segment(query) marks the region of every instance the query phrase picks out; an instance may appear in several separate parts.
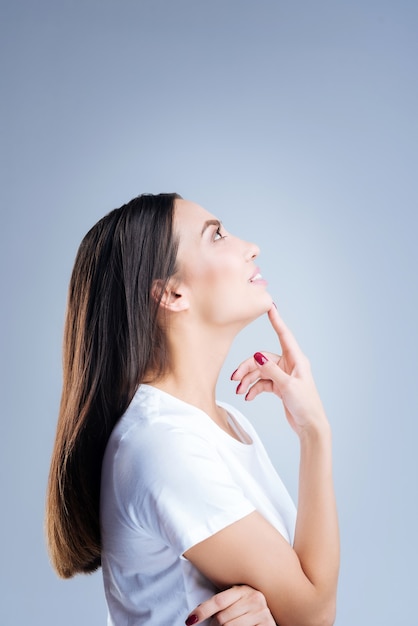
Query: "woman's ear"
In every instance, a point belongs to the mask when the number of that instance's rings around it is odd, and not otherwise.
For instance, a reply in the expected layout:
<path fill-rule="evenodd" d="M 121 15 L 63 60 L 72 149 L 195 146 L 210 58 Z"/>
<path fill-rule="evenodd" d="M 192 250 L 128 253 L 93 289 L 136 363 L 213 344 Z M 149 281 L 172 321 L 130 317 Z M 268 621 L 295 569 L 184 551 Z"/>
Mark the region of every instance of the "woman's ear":
<path fill-rule="evenodd" d="M 154 281 L 152 288 L 152 295 L 155 300 L 160 302 L 159 306 L 168 311 L 177 312 L 189 309 L 189 301 L 186 294 L 186 291 L 179 280 L 170 279 L 164 286 L 164 281 L 158 279 Z"/>

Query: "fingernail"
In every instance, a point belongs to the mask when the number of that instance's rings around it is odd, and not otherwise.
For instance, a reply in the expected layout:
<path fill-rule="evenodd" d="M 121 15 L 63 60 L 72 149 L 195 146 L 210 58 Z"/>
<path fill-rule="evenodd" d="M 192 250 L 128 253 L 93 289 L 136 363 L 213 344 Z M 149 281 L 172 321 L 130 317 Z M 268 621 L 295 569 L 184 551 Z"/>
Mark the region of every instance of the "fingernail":
<path fill-rule="evenodd" d="M 236 372 L 237 372 L 238 368 L 232 373 L 231 377 L 231 381 L 232 380 Z"/>
<path fill-rule="evenodd" d="M 189 616 L 185 622 L 186 626 L 190 626 L 197 623 L 199 620 L 198 616 L 194 614 L 193 614 Z"/>
<path fill-rule="evenodd" d="M 236 389 L 236 394 L 238 394 L 241 386 L 241 384 L 240 382 Z"/>
<path fill-rule="evenodd" d="M 254 355 L 254 358 L 259 365 L 264 365 L 268 360 L 262 353 L 258 352 L 257 351 Z"/>

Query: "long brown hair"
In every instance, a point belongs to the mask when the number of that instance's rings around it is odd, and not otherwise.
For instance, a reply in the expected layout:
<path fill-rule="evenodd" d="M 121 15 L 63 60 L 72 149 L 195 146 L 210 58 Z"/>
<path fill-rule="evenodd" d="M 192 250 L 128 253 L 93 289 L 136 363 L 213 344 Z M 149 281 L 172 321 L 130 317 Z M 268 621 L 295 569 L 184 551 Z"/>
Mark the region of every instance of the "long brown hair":
<path fill-rule="evenodd" d="M 99 514 L 101 469 L 104 452 L 110 435 L 116 423 L 127 408 L 147 372 L 163 373 L 167 365 L 167 352 L 164 333 L 158 322 L 159 297 L 155 293 L 155 284 L 161 288 L 160 298 L 168 279 L 176 273 L 177 243 L 173 233 L 174 204 L 178 194 L 141 195 L 105 216 L 87 233 L 78 250 L 69 288 L 63 347 L 63 387 L 56 436 L 52 458 L 47 492 L 46 527 L 48 546 L 53 566 L 61 577 L 68 578 L 78 573 L 89 573 L 98 568 L 101 562 L 101 547 Z"/>

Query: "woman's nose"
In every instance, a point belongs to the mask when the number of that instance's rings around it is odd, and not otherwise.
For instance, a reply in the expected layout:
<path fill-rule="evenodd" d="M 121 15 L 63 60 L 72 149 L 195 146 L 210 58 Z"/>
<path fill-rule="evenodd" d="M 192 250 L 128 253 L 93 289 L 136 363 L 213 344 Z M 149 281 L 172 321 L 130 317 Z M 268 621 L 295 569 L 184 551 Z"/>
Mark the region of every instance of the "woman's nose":
<path fill-rule="evenodd" d="M 249 260 L 255 259 L 260 253 L 260 249 L 259 248 L 256 244 L 251 242 L 247 242 L 247 246 L 246 259 Z"/>

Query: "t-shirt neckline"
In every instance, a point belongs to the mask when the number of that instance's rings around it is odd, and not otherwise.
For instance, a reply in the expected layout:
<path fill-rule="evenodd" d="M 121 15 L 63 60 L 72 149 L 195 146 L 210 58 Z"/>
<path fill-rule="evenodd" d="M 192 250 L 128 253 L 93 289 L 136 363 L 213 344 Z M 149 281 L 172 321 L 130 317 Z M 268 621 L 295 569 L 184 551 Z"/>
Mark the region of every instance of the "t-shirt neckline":
<path fill-rule="evenodd" d="M 178 403 L 200 413 L 215 431 L 221 436 L 225 438 L 234 445 L 238 445 L 240 449 L 250 448 L 253 446 L 254 442 L 251 436 L 246 431 L 232 412 L 233 407 L 221 401 L 217 401 L 217 405 L 226 411 L 228 416 L 228 422 L 236 433 L 239 439 L 234 437 L 219 426 L 205 411 L 194 405 L 177 397 L 172 394 L 152 385 L 148 383 L 141 383 L 138 392 L 141 388 L 145 388 L 155 393 L 167 398 L 172 402 Z"/>

